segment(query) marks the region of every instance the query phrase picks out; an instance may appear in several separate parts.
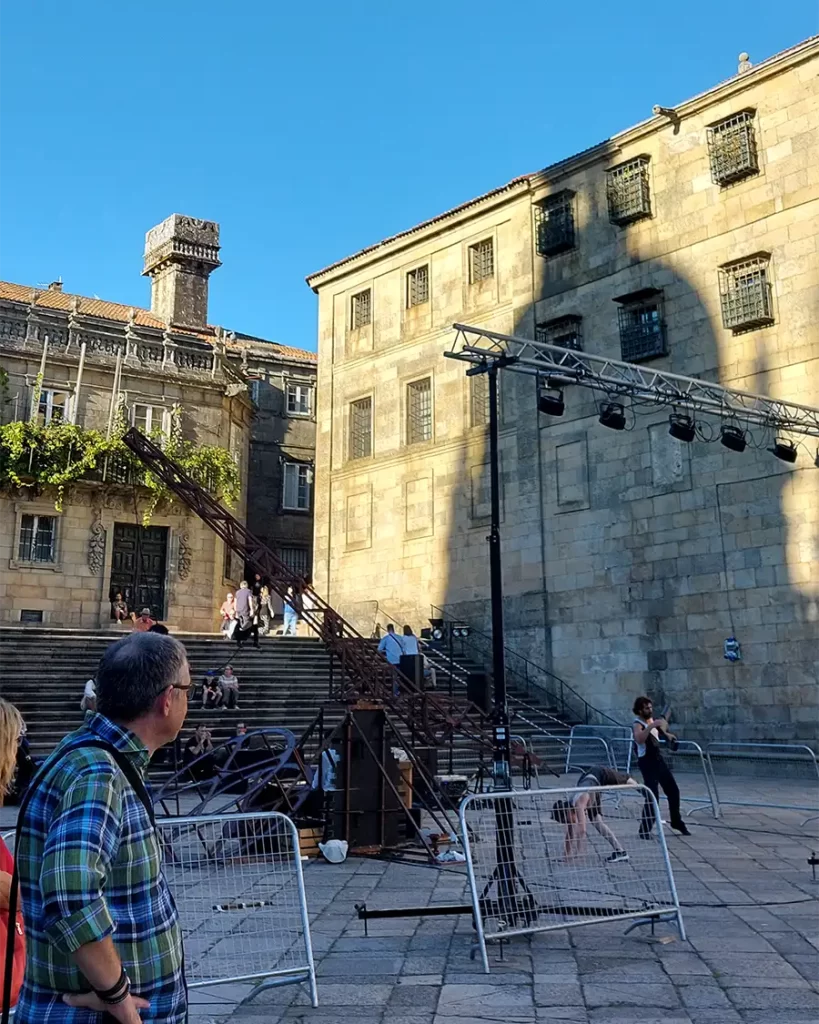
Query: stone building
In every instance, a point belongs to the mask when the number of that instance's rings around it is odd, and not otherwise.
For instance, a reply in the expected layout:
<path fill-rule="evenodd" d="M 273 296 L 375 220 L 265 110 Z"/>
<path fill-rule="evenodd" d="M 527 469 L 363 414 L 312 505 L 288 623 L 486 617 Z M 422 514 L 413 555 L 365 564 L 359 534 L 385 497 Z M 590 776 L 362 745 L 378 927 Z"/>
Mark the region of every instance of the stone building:
<path fill-rule="evenodd" d="M 381 615 L 423 626 L 434 605 L 488 630 L 486 382 L 445 357 L 457 321 L 649 365 L 809 405 L 819 405 L 819 36 L 754 66 L 743 58 L 736 76 L 575 156 L 523 177 L 315 273 L 307 280 L 319 297 L 318 451 L 314 572 L 317 588 L 367 632 Z M 627 430 L 612 431 L 598 423 L 599 401 L 590 392 L 567 389 L 563 417 L 538 416 L 535 380 L 503 373 L 500 407 L 505 617 L 509 647 L 563 678 L 593 704 L 627 722 L 633 697 L 643 692 L 671 702 L 688 735 L 793 738 L 817 735 L 817 632 L 819 628 L 819 480 L 814 443 L 800 446 L 795 464 L 781 462 L 765 449 L 773 440 L 754 430 L 742 454 L 718 444 L 720 423 L 704 423 L 691 445 L 670 438 L 668 409 L 626 408 Z M 741 661 L 726 661 L 723 642 L 733 634 L 741 644 Z"/>
<path fill-rule="evenodd" d="M 151 309 L 145 310 L 63 292 L 59 281 L 44 290 L 0 282 L 0 422 L 69 423 L 106 434 L 129 424 L 167 439 L 174 431 L 183 439 L 232 457 L 239 470 L 240 491 L 233 512 L 244 521 L 248 505 L 249 451 L 254 412 L 246 378 L 255 364 L 308 365 L 311 355 L 260 341 L 251 346 L 259 360 L 249 359 L 244 342 L 207 322 L 208 275 L 219 266 L 219 225 L 175 214 L 147 233 L 144 273 L 151 278 Z M 161 504 L 146 527 L 142 520 L 151 495 L 132 471 L 106 459 L 67 491 L 60 509 L 53 488 L 13 487 L 7 478 L 0 483 L 0 624 L 27 623 L 90 628 L 112 624 L 112 598 L 120 591 L 135 611 L 147 605 L 173 629 L 213 631 L 224 592 L 237 584 L 244 568 L 206 525 L 178 505 Z"/>
<path fill-rule="evenodd" d="M 289 567 L 303 576 L 310 576 L 312 567 L 313 518 L 313 491 L 316 426 L 316 354 L 235 333 L 230 336 L 229 354 L 249 380 L 254 410 L 249 444 L 247 524 L 252 533 L 266 543 Z"/>

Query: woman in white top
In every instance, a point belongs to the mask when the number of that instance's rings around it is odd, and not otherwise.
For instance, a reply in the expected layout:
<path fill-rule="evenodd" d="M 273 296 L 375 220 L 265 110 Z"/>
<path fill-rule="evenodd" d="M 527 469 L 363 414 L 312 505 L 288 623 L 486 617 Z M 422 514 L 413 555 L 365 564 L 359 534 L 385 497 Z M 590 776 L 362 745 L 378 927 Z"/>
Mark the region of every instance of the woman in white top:
<path fill-rule="evenodd" d="M 414 634 L 412 628 L 408 625 L 403 625 L 403 635 L 400 640 L 401 645 L 404 655 L 411 656 L 420 654 L 418 639 Z"/>

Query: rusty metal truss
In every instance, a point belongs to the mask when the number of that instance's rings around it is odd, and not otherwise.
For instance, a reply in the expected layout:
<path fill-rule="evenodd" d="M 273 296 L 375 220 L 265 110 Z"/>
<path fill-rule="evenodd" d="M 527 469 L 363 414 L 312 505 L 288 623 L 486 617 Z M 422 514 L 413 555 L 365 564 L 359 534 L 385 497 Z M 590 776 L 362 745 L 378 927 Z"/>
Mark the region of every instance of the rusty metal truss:
<path fill-rule="evenodd" d="M 340 667 L 341 679 L 333 694 L 334 698 L 350 703 L 368 701 L 388 708 L 403 721 L 413 739 L 438 745 L 444 743 L 453 735 L 464 735 L 483 750 L 491 750 L 491 742 L 485 717 L 475 705 L 421 690 L 386 661 L 373 644 L 365 638 L 238 520 L 224 508 L 196 481 L 188 475 L 152 441 L 135 428 L 130 428 L 123 437 L 124 443 L 155 477 L 161 481 L 187 508 L 205 522 L 244 563 L 269 581 L 269 587 L 285 600 L 290 586 L 311 598 L 300 613 L 322 640 L 334 666 Z"/>
<path fill-rule="evenodd" d="M 671 407 L 679 410 L 769 429 L 778 434 L 798 434 L 819 439 L 819 409 L 741 391 L 715 383 L 532 340 L 498 333 L 478 327 L 455 323 L 456 338 L 446 356 L 479 365 L 505 357 L 510 370 L 539 377 L 552 388 L 574 385 L 600 392 L 612 397 L 627 397 L 640 404 Z"/>

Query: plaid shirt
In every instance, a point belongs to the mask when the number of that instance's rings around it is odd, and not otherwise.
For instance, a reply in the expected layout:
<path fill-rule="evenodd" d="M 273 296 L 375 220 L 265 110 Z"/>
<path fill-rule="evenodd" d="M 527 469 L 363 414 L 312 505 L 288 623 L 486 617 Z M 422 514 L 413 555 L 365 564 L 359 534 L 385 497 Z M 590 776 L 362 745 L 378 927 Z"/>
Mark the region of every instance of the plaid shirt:
<path fill-rule="evenodd" d="M 142 1021 L 180 1024 L 187 1019 L 181 931 L 173 899 L 161 869 L 161 849 L 146 809 L 108 752 L 96 747 L 72 751 L 49 773 L 30 800 L 17 853 L 27 944 L 26 974 L 15 1019 L 28 1024 L 78 1023 L 99 1019 L 97 1014 L 69 1007 L 61 1001 L 61 993 L 89 991 L 89 986 L 69 955 L 80 946 L 113 934 L 115 944 L 136 993 L 150 1001 L 150 1010 L 142 1010 Z M 63 740 L 49 760 L 53 762 L 63 748 L 84 737 L 104 739 L 127 755 L 141 772 L 145 770 L 150 755 L 138 737 L 99 714 L 89 715 L 82 727 Z"/>

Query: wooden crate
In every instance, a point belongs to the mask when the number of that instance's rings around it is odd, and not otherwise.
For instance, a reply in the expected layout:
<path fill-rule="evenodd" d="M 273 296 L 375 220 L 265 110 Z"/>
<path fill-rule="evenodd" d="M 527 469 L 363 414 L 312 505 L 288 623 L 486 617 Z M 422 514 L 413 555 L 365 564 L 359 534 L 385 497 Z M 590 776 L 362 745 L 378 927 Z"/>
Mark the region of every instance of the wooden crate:
<path fill-rule="evenodd" d="M 412 804 L 413 766 L 410 761 L 398 761 L 399 773 L 399 779 L 396 787 L 402 803 L 406 808 L 411 808 Z"/>
<path fill-rule="evenodd" d="M 322 840 L 323 834 L 323 829 L 319 828 L 303 828 L 299 830 L 299 838 L 300 852 L 302 856 L 314 857 L 319 855 L 318 844 Z"/>

